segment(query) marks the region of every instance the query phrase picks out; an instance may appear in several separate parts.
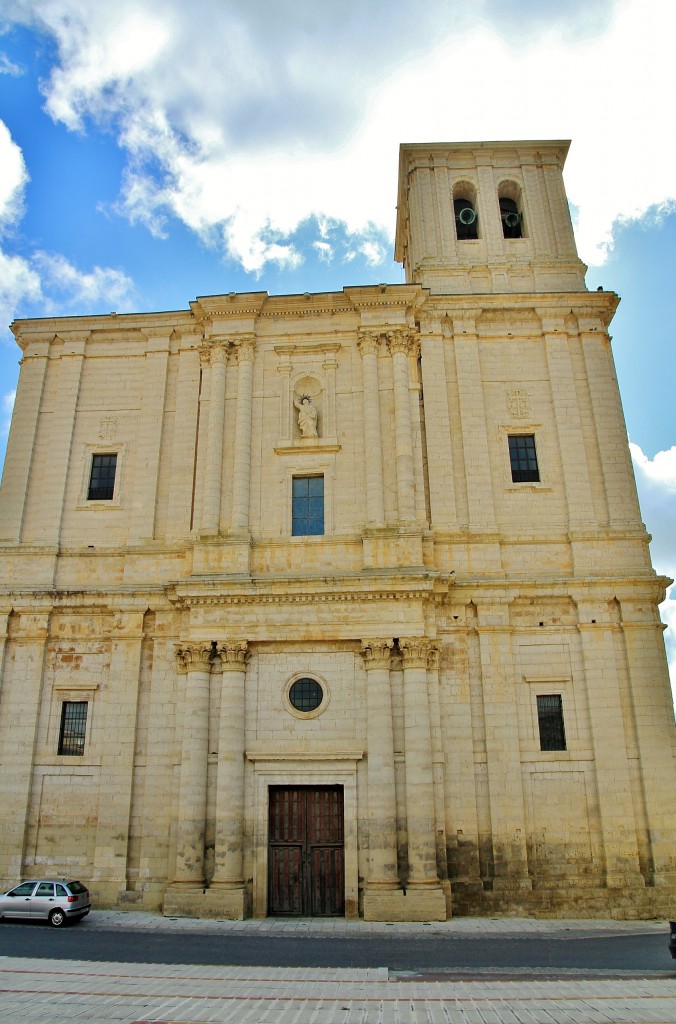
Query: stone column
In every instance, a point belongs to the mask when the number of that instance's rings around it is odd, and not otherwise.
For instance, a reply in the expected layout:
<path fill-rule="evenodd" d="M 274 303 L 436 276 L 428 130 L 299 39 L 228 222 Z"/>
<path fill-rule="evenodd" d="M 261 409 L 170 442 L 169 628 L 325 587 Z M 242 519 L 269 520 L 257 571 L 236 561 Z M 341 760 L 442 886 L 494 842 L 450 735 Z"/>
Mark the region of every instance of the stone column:
<path fill-rule="evenodd" d="M 227 919 L 243 919 L 246 915 L 246 895 L 243 865 L 243 846 L 245 807 L 244 802 L 245 697 L 245 681 L 248 644 L 244 638 L 219 642 L 215 650 L 221 660 L 222 677 L 218 753 L 214 873 L 207 901 Z"/>
<path fill-rule="evenodd" d="M 362 650 L 367 676 L 367 748 L 369 871 L 367 889 L 392 889 L 398 886 L 395 777 L 392 714 L 390 683 L 390 652 L 393 646 L 393 639 L 362 639 Z"/>
<path fill-rule="evenodd" d="M 429 697 L 432 769 L 435 819 L 435 840 L 437 871 L 438 878 L 447 883 L 444 887 L 450 901 L 450 887 L 448 883 L 448 869 L 446 843 L 446 824 L 444 770 L 444 751 L 443 753 L 439 684 L 440 646 L 435 643 L 430 643 L 427 656 L 427 690 Z"/>
<path fill-rule="evenodd" d="M 415 488 L 413 442 L 409 387 L 409 355 L 412 343 L 408 331 L 394 331 L 387 336 L 393 363 L 395 426 L 395 450 L 398 512 L 400 523 L 415 523 Z"/>
<path fill-rule="evenodd" d="M 255 345 L 255 340 L 252 336 L 243 339 L 237 344 L 238 378 L 233 479 L 231 529 L 232 533 L 247 533 L 249 529 L 250 475 L 251 469 L 251 425 L 253 394 L 253 368 Z"/>
<path fill-rule="evenodd" d="M 427 665 L 431 642 L 425 638 L 400 639 L 399 646 L 403 659 L 406 792 L 409 874 L 408 888 L 439 887 L 436 860 L 434 787 L 432 757 L 432 746 L 427 679 Z"/>
<path fill-rule="evenodd" d="M 378 375 L 378 337 L 372 334 L 362 333 L 359 338 L 358 346 L 362 359 L 365 448 L 366 499 L 367 509 L 367 519 L 369 526 L 379 526 L 384 524 L 382 449 L 379 386 Z"/>
<path fill-rule="evenodd" d="M 204 885 L 204 849 L 207 791 L 208 728 L 209 720 L 209 687 L 212 647 L 208 641 L 181 645 L 176 649 L 177 670 L 186 674 L 185 696 L 183 706 L 183 730 L 181 748 L 181 761 L 178 808 L 176 865 L 174 887 L 191 890 L 201 890 Z"/>
<path fill-rule="evenodd" d="M 225 411 L 225 398 L 227 351 L 223 344 L 215 344 L 208 350 L 210 362 L 209 412 L 201 525 L 201 535 L 206 536 L 217 536 L 219 532 L 221 497 L 223 477 L 223 454 Z"/>

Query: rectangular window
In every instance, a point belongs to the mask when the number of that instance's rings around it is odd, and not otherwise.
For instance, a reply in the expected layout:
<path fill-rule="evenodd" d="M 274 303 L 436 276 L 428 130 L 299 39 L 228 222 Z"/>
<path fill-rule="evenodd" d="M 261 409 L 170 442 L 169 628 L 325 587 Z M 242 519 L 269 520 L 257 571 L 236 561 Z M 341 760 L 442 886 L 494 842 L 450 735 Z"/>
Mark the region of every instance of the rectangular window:
<path fill-rule="evenodd" d="M 88 492 L 87 496 L 88 500 L 111 500 L 114 495 L 114 489 L 117 460 L 117 452 L 107 454 L 93 454 Z"/>
<path fill-rule="evenodd" d="M 311 476 L 309 477 L 293 477 L 292 482 L 292 536 L 298 536 L 324 535 L 324 476 Z"/>
<path fill-rule="evenodd" d="M 60 727 L 58 751 L 59 755 L 77 756 L 83 754 L 84 750 L 88 704 L 88 701 L 64 701 L 62 705 L 61 723 Z"/>
<path fill-rule="evenodd" d="M 539 482 L 540 478 L 535 443 L 534 435 L 508 435 L 508 441 L 512 478 L 512 482 Z"/>
<path fill-rule="evenodd" d="M 537 702 L 538 720 L 540 740 L 540 750 L 545 751 L 567 750 L 566 743 L 561 695 L 537 695 Z"/>

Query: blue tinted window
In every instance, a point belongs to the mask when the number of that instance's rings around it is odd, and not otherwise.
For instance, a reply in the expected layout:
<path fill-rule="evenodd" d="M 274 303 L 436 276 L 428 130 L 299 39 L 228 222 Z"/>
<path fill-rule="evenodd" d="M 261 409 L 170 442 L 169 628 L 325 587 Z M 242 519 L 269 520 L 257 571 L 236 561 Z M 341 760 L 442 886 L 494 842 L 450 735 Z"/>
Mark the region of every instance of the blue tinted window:
<path fill-rule="evenodd" d="M 292 483 L 292 535 L 297 536 L 324 535 L 324 476 L 313 476 L 311 477 L 294 477 Z"/>

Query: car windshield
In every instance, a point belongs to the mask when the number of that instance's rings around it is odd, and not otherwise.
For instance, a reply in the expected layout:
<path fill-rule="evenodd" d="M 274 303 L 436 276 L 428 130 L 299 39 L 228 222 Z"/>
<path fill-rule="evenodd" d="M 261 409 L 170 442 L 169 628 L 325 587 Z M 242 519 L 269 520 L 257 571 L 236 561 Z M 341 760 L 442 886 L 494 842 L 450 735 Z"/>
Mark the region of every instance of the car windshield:
<path fill-rule="evenodd" d="M 87 891 L 86 887 L 79 881 L 74 881 L 67 883 L 72 893 L 79 894 L 86 893 Z"/>

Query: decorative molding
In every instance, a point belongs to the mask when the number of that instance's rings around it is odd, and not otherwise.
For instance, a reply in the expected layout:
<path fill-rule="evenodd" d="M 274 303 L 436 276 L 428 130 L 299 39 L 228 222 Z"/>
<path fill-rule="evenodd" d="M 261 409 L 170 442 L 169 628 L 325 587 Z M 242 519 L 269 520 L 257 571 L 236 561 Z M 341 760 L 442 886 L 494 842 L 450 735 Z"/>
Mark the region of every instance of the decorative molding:
<path fill-rule="evenodd" d="M 276 447 L 273 449 L 276 455 L 284 455 L 336 453 L 340 451 L 342 446 L 336 443 L 326 443 L 323 438 L 300 438 L 296 444 L 285 446 Z"/>
<path fill-rule="evenodd" d="M 223 671 L 244 671 L 249 656 L 248 643 L 247 639 L 239 639 L 233 640 L 227 639 L 216 644 L 215 652 L 220 658 Z"/>
<path fill-rule="evenodd" d="M 345 761 L 358 761 L 364 758 L 364 750 L 348 751 L 331 751 L 324 749 L 320 751 L 310 752 L 294 750 L 288 751 L 282 751 L 276 749 L 249 750 L 245 752 L 245 756 L 248 761 L 257 762 L 265 761 L 270 762 L 316 762 L 322 765 L 326 762 Z"/>
<path fill-rule="evenodd" d="M 381 669 L 388 668 L 390 663 L 390 653 L 394 645 L 393 639 L 387 638 L 373 638 L 369 639 L 363 639 L 361 643 L 361 653 L 364 659 L 366 670 L 373 669 Z"/>
<path fill-rule="evenodd" d="M 399 648 L 402 656 L 404 669 L 428 668 L 428 660 L 432 646 L 437 647 L 430 639 L 423 637 L 415 638 L 399 638 Z"/>
<path fill-rule="evenodd" d="M 176 645 L 175 656 L 178 670 L 181 672 L 200 671 L 205 672 L 210 672 L 213 651 L 211 642 L 197 642 Z"/>

